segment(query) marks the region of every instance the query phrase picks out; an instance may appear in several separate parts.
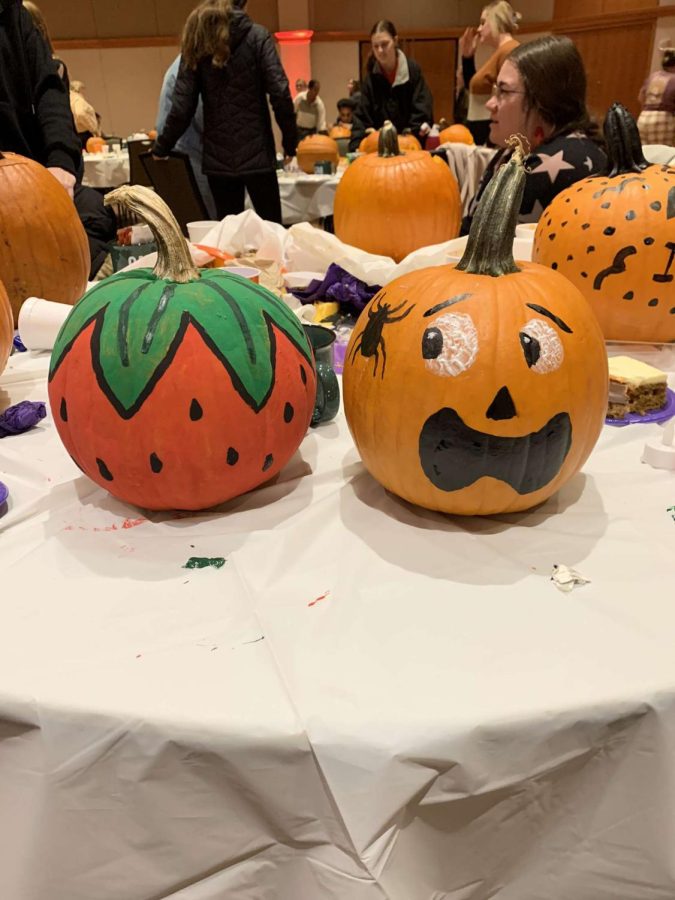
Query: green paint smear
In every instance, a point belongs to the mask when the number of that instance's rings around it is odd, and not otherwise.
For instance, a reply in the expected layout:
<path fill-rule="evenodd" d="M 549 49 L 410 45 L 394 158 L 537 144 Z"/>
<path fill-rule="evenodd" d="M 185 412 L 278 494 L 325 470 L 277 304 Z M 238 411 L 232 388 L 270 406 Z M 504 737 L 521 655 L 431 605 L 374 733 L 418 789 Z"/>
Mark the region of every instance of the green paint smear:
<path fill-rule="evenodd" d="M 231 371 L 236 389 L 254 409 L 259 410 L 265 403 L 274 383 L 274 370 L 268 321 L 286 335 L 309 364 L 313 365 L 311 348 L 299 320 L 283 301 L 267 290 L 224 269 L 201 271 L 199 281 L 180 284 L 158 279 L 150 269 L 138 269 L 128 273 L 119 273 L 103 281 L 76 304 L 59 333 L 51 356 L 50 373 L 51 379 L 79 335 L 95 320 L 100 320 L 100 346 L 95 364 L 120 407 L 128 412 L 138 403 L 149 383 L 162 372 L 170 356 L 177 348 L 176 337 L 187 316 L 208 339 Z"/>
<path fill-rule="evenodd" d="M 188 569 L 200 569 L 210 567 L 218 569 L 222 568 L 226 561 L 226 559 L 221 557 L 210 558 L 204 557 L 190 557 L 186 563 L 181 567 Z"/>

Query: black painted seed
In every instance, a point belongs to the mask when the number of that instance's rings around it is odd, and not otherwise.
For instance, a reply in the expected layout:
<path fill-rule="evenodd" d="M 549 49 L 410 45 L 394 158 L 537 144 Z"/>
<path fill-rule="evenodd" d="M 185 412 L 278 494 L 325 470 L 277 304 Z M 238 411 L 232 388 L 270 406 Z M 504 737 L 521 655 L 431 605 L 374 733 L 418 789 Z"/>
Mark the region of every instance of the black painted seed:
<path fill-rule="evenodd" d="M 267 471 L 273 464 L 273 456 L 272 454 L 268 454 L 265 459 L 262 469 L 262 471 Z"/>
<path fill-rule="evenodd" d="M 65 398 L 62 398 L 60 406 L 60 417 L 64 423 L 68 421 L 68 415 L 67 406 Z"/>
<path fill-rule="evenodd" d="M 96 463 L 100 473 L 103 478 L 108 481 L 113 481 L 113 476 L 103 460 L 99 458 L 96 458 Z"/>
<path fill-rule="evenodd" d="M 190 406 L 189 416 L 192 421 L 197 421 L 202 418 L 203 414 L 203 410 L 201 406 L 197 400 L 193 399 Z"/>
<path fill-rule="evenodd" d="M 570 203 L 571 202 L 571 198 L 567 197 L 565 201 L 566 203 Z"/>
<path fill-rule="evenodd" d="M 625 219 L 626 217 L 626 220 L 631 221 L 635 219 L 636 218 L 636 214 L 634 210 L 631 210 L 626 213 Z"/>
<path fill-rule="evenodd" d="M 647 246 L 651 246 L 654 242 L 654 238 L 650 237 L 648 237 L 644 239 L 644 244 Z"/>
<path fill-rule="evenodd" d="M 655 211 L 660 211 L 662 207 L 661 202 L 659 201 L 652 201 L 654 202 L 650 203 L 650 208 Z"/>
<path fill-rule="evenodd" d="M 589 253 L 594 252 L 596 248 L 595 247 L 594 245 L 589 245 L 586 252 Z"/>
<path fill-rule="evenodd" d="M 573 261 L 573 255 L 571 254 L 567 256 L 567 261 Z"/>
<path fill-rule="evenodd" d="M 610 236 L 614 234 L 616 229 L 612 226 L 608 226 L 608 227 L 604 229 L 603 234 Z"/>
<path fill-rule="evenodd" d="M 657 306 L 659 302 L 658 298 L 653 298 L 648 301 L 648 306 L 651 307 L 655 307 Z"/>
<path fill-rule="evenodd" d="M 581 272 L 581 277 L 586 278 L 588 277 L 588 273 L 584 272 Z"/>
<path fill-rule="evenodd" d="M 551 262 L 551 268 L 555 270 L 559 267 L 558 266 L 557 262 L 553 262 L 552 264 Z"/>
<path fill-rule="evenodd" d="M 611 207 L 611 203 L 610 202 L 606 202 L 600 205 L 602 209 L 607 209 Z"/>
<path fill-rule="evenodd" d="M 553 241 L 555 239 L 556 235 L 555 233 L 548 234 L 549 240 Z"/>
<path fill-rule="evenodd" d="M 634 296 L 634 292 L 632 291 L 628 291 L 627 293 L 623 295 L 623 299 L 630 300 L 632 300 Z"/>
<path fill-rule="evenodd" d="M 577 215 L 578 215 L 578 210 L 576 207 L 574 210 L 574 214 Z"/>
<path fill-rule="evenodd" d="M 235 465 L 239 458 L 239 454 L 235 448 L 229 446 L 227 453 L 227 464 L 231 466 Z"/>
<path fill-rule="evenodd" d="M 159 458 L 155 452 L 152 452 L 150 456 L 150 466 L 153 473 L 158 474 L 162 471 L 163 465 L 163 461 Z"/>
<path fill-rule="evenodd" d="M 670 309 L 670 313 L 671 315 L 675 315 L 675 307 L 674 307 Z"/>
<path fill-rule="evenodd" d="M 300 365 L 300 376 L 303 383 L 304 384 L 308 383 L 307 382 L 307 375 L 305 369 L 303 365 Z"/>
<path fill-rule="evenodd" d="M 568 223 L 568 221 L 566 220 L 561 223 L 561 227 L 565 227 Z"/>
<path fill-rule="evenodd" d="M 285 404 L 283 416 L 286 423 L 290 423 L 294 416 L 294 407 L 288 402 Z"/>
<path fill-rule="evenodd" d="M 582 225 L 582 229 L 585 230 L 586 230 L 590 227 L 590 223 L 586 223 Z"/>

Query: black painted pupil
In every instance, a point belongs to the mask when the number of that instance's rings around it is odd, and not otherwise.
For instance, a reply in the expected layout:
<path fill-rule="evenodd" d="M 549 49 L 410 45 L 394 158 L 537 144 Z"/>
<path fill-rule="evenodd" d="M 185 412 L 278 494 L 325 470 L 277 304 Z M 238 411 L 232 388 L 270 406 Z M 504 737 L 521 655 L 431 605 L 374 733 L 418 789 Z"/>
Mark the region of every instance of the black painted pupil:
<path fill-rule="evenodd" d="M 443 336 L 440 330 L 435 327 L 425 329 L 422 342 L 422 351 L 424 359 L 436 359 L 441 353 L 443 349 Z"/>
<path fill-rule="evenodd" d="M 541 354 L 541 346 L 539 341 L 524 332 L 520 332 L 519 336 L 521 344 L 528 367 L 533 367 L 539 359 Z"/>

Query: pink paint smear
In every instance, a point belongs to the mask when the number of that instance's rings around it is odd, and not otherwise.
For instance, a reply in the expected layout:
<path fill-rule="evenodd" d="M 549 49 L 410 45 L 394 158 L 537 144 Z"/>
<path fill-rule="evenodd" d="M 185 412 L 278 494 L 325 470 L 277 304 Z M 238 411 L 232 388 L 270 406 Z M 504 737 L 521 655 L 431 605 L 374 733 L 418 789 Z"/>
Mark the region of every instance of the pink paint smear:
<path fill-rule="evenodd" d="M 69 525 L 64 527 L 63 531 L 73 531 L 77 530 L 99 532 L 112 532 L 120 530 L 125 530 L 133 528 L 143 524 L 148 521 L 146 518 L 139 518 L 135 519 L 127 518 L 119 525 L 115 524 L 108 526 L 87 528 L 86 526 L 79 526 Z"/>

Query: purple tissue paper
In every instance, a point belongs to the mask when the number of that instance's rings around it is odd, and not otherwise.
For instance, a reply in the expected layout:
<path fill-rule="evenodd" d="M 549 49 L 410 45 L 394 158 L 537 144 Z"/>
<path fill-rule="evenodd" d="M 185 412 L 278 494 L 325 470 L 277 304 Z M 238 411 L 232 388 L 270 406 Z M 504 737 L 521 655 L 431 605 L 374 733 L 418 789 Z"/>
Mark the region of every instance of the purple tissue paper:
<path fill-rule="evenodd" d="M 6 409 L 0 416 L 0 438 L 25 432 L 34 426 L 46 416 L 46 408 L 44 402 L 23 401 Z"/>
<path fill-rule="evenodd" d="M 323 281 L 313 280 L 304 290 L 293 290 L 291 293 L 304 304 L 312 303 L 316 300 L 329 300 L 338 301 L 342 304 L 343 312 L 350 311 L 357 315 L 382 288 L 377 285 L 369 285 L 349 273 L 337 264 L 333 263 L 329 266 Z"/>

